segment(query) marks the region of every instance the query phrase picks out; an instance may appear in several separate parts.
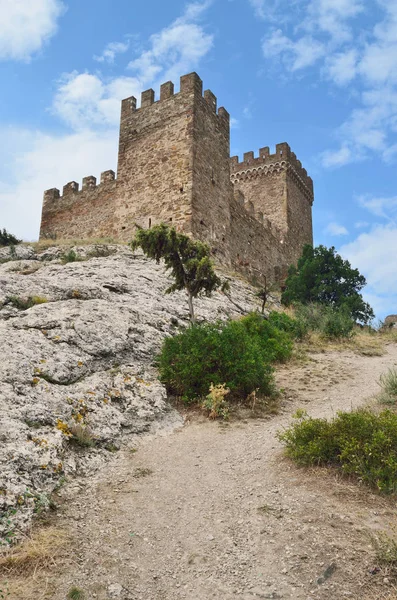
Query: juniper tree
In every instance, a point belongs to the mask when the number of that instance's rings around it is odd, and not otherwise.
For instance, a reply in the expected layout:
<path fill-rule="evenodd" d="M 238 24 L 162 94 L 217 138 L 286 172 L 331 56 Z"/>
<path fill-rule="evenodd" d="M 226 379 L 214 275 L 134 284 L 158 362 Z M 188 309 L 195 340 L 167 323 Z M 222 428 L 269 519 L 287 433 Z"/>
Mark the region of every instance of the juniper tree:
<path fill-rule="evenodd" d="M 369 304 L 364 301 L 360 292 L 366 284 L 365 277 L 359 273 L 358 269 L 353 269 L 348 261 L 343 259 L 336 251 L 334 247 L 327 248 L 321 244 L 314 248 L 310 245 L 305 245 L 301 256 L 298 261 L 297 266 L 290 266 L 285 284 L 285 289 L 281 297 L 281 302 L 287 306 L 294 303 L 306 304 L 311 303 L 319 303 L 334 307 L 343 307 L 354 320 L 364 323 L 368 323 L 375 316 Z"/>
<path fill-rule="evenodd" d="M 0 246 L 11 246 L 19 244 L 22 241 L 18 239 L 15 236 L 11 234 L 4 228 L 2 231 L 0 228 Z"/>
<path fill-rule="evenodd" d="M 166 290 L 166 294 L 176 291 L 185 290 L 187 294 L 190 318 L 191 322 L 195 322 L 193 299 L 202 293 L 208 296 L 218 288 L 227 289 L 227 284 L 222 282 L 215 272 L 210 255 L 210 249 L 208 245 L 202 242 L 194 240 L 183 234 L 177 232 L 174 228 L 161 223 L 149 229 L 138 228 L 134 240 L 130 243 L 133 250 L 139 247 L 143 250 L 144 254 L 158 263 L 163 259 L 166 267 L 170 272 L 175 282 Z"/>

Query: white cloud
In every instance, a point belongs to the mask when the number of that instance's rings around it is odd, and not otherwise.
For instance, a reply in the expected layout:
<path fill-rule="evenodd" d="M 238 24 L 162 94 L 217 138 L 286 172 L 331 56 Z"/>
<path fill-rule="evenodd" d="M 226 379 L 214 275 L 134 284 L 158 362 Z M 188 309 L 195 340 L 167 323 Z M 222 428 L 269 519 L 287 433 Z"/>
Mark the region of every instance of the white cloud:
<path fill-rule="evenodd" d="M 317 41 L 312 36 L 306 36 L 294 41 L 284 35 L 280 29 L 272 30 L 271 34 L 263 39 L 262 46 L 263 53 L 266 58 L 271 58 L 280 57 L 287 69 L 291 72 L 311 66 L 321 58 L 325 52 L 325 48 L 323 44 Z"/>
<path fill-rule="evenodd" d="M 0 60 L 12 59 L 28 61 L 34 53 L 40 50 L 43 46 L 57 31 L 57 21 L 66 8 L 61 0 L 0 0 Z"/>
<path fill-rule="evenodd" d="M 124 53 L 128 50 L 130 45 L 128 40 L 127 42 L 112 42 L 107 45 L 100 56 L 94 55 L 94 60 L 101 63 L 108 63 L 113 64 L 115 60 L 116 55 Z"/>
<path fill-rule="evenodd" d="M 333 236 L 341 236 L 348 235 L 348 230 L 344 226 L 339 224 L 336 222 L 330 222 L 325 229 L 325 233 L 327 233 Z"/>
<path fill-rule="evenodd" d="M 396 311 L 397 301 L 397 261 L 393 259 L 397 254 L 397 225 L 389 225 L 383 226 L 379 225 L 369 232 L 360 234 L 357 239 L 341 247 L 340 254 L 351 262 L 352 266 L 357 269 L 366 277 L 368 285 L 364 290 L 364 297 L 373 307 L 378 317 L 382 318 L 388 313 Z"/>
<path fill-rule="evenodd" d="M 172 79 L 185 72 L 196 67 L 201 58 L 206 55 L 213 45 L 213 36 L 206 33 L 202 27 L 196 23 L 191 21 L 192 15 L 201 14 L 204 5 L 195 4 L 195 10 L 188 8 L 184 16 L 176 20 L 168 27 L 150 37 L 150 48 L 128 64 L 129 68 L 134 71 L 137 77 L 143 80 L 152 81 L 161 74 L 165 79 Z"/>
<path fill-rule="evenodd" d="M 209 2 L 188 4 L 183 16 L 179 18 L 159 32 L 149 37 L 148 48 L 128 64 L 128 70 L 132 75 L 108 79 L 99 73 L 80 73 L 76 71 L 64 74 L 59 81 L 58 89 L 53 102 L 53 112 L 75 130 L 95 126 L 107 127 L 117 125 L 119 120 L 120 102 L 123 98 L 134 95 L 139 99 L 141 91 L 149 86 L 156 86 L 165 81 L 174 79 L 196 68 L 200 61 L 211 49 L 213 42 L 213 36 L 205 32 L 202 26 L 192 20 L 200 17 L 205 9 L 209 6 Z"/>
<path fill-rule="evenodd" d="M 356 17 L 363 9 L 363 2 L 359 0 L 313 0 L 308 4 L 307 18 L 303 25 L 309 30 L 312 31 L 319 29 L 329 35 L 333 42 L 343 42 L 351 39 L 352 35 L 351 30 L 347 23 L 349 19 Z"/>
<path fill-rule="evenodd" d="M 391 220 L 397 219 L 397 196 L 391 197 L 379 197 L 361 196 L 357 199 L 360 206 L 366 209 L 375 216 Z"/>
<path fill-rule="evenodd" d="M 328 57 L 326 61 L 325 70 L 326 76 L 340 86 L 346 85 L 346 84 L 351 82 L 356 76 L 357 62 L 357 49 L 351 49 L 344 52 L 336 53 Z"/>
<path fill-rule="evenodd" d="M 370 226 L 370 223 L 366 221 L 359 221 L 354 224 L 354 225 L 355 228 L 359 229 L 366 228 Z"/>
<path fill-rule="evenodd" d="M 280 0 L 278 11 L 283 27 L 273 28 L 262 41 L 262 50 L 266 59 L 272 59 L 289 74 L 317 67 L 319 75 L 340 87 L 349 86 L 349 99 L 355 101 L 355 106 L 347 117 L 332 134 L 338 143 L 337 149 L 328 150 L 322 154 L 322 164 L 327 167 L 340 167 L 353 161 L 362 160 L 377 154 L 387 163 L 395 162 L 397 154 L 397 0 L 375 0 L 367 4 L 362 0 L 302 0 L 297 4 L 287 5 L 287 0 Z M 376 5 L 378 9 L 378 21 L 354 21 L 360 14 L 368 11 Z M 288 6 L 288 12 L 293 14 L 294 26 L 282 18 Z M 266 17 L 268 22 L 273 24 L 273 18 Z"/>
<path fill-rule="evenodd" d="M 31 240 L 38 238 L 43 191 L 56 186 L 62 191 L 62 186 L 73 179 L 80 182 L 84 176 L 93 175 L 99 177 L 101 171 L 115 169 L 117 156 L 117 145 L 118 131 L 114 129 L 100 133 L 86 131 L 58 137 L 26 130 L 7 129 L 1 132 L 1 137 L 8 148 L 12 147 L 9 165 L 4 165 L 4 173 L 0 173 L 0 201 L 1 225 L 24 239 Z"/>
<path fill-rule="evenodd" d="M 60 80 L 58 89 L 53 102 L 53 112 L 60 117 L 70 126 L 76 130 L 93 126 L 107 127 L 118 125 L 120 114 L 120 102 L 123 98 L 138 94 L 142 87 L 142 82 L 133 77 L 118 77 L 106 83 L 97 75 L 75 72 L 64 75 Z"/>
<path fill-rule="evenodd" d="M 76 71 L 62 76 L 53 100 L 52 113 L 71 128 L 72 132 L 57 136 L 43 132 L 9 128 L 0 131 L 2 142 L 0 149 L 0 203 L 1 225 L 24 239 L 37 239 L 39 228 L 43 190 L 54 187 L 60 188 L 70 180 L 80 181 L 82 177 L 92 174 L 99 177 L 101 171 L 116 167 L 120 99 L 137 94 L 148 85 L 156 85 L 160 82 L 152 79 L 158 75 L 164 82 L 172 72 L 179 74 L 192 70 L 211 48 L 213 40 L 195 20 L 201 16 L 210 3 L 204 2 L 188 5 L 183 16 L 149 39 L 148 47 L 136 60 L 135 72 L 108 79 L 99 72 L 94 73 Z M 44 4 L 43 0 L 34 0 L 35 5 Z M 21 4 L 21 0 L 14 0 L 15 5 Z M 146 71 L 144 65 L 150 65 L 150 69 Z M 0 0 L 1 9 L 4 0 Z M 110 55 L 103 61 L 111 59 Z"/>
<path fill-rule="evenodd" d="M 231 117 L 230 120 L 230 128 L 233 129 L 238 129 L 240 125 L 240 124 L 239 120 L 233 117 Z"/>
<path fill-rule="evenodd" d="M 255 15 L 260 18 L 265 18 L 265 14 L 266 0 L 249 0 L 250 3 L 254 9 Z"/>
<path fill-rule="evenodd" d="M 349 147 L 345 145 L 336 151 L 325 151 L 321 156 L 323 166 L 331 168 L 338 167 L 345 165 L 353 161 L 355 157 L 353 156 L 351 151 Z"/>

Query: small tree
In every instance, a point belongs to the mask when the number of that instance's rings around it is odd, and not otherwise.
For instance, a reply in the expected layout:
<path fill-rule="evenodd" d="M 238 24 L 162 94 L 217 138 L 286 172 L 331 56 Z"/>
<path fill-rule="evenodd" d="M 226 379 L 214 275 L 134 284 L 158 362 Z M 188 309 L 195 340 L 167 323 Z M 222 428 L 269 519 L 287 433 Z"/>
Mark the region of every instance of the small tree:
<path fill-rule="evenodd" d="M 266 304 L 268 297 L 269 292 L 269 288 L 267 282 L 267 278 L 268 277 L 264 276 L 264 284 L 262 288 L 255 294 L 261 301 L 262 299 L 261 313 L 264 314 Z"/>
<path fill-rule="evenodd" d="M 166 268 L 171 271 L 174 282 L 166 291 L 166 293 L 182 290 L 187 292 L 190 319 L 193 324 L 195 320 L 193 299 L 202 293 L 208 296 L 218 288 L 227 289 L 227 284 L 223 284 L 215 272 L 210 257 L 210 250 L 208 245 L 199 241 L 195 241 L 164 224 L 160 224 L 146 230 L 139 227 L 134 240 L 130 243 L 133 250 L 139 247 L 143 250 L 144 254 L 150 258 L 155 259 L 158 264 L 163 258 Z"/>
<path fill-rule="evenodd" d="M 298 260 L 297 266 L 290 266 L 285 284 L 285 289 L 281 297 L 282 303 L 287 306 L 294 303 L 300 303 L 304 304 L 317 303 L 328 305 L 334 307 L 344 307 L 354 320 L 367 323 L 374 318 L 374 313 L 369 304 L 365 302 L 359 292 L 366 284 L 365 278 L 357 269 L 353 269 L 348 261 L 343 259 L 336 251 L 334 247 L 328 248 L 321 245 L 314 248 L 309 245 L 304 245 L 302 256 Z"/>
<path fill-rule="evenodd" d="M 0 228 L 0 246 L 10 246 L 19 244 L 22 241 L 18 239 L 13 235 L 7 232 L 8 231 L 4 228 L 2 231 Z"/>

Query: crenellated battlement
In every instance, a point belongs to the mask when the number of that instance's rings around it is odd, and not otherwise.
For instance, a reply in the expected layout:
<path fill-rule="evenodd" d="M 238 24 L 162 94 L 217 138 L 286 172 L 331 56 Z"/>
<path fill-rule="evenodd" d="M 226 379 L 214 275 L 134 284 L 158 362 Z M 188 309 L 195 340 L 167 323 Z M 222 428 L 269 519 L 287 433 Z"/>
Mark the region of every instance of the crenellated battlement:
<path fill-rule="evenodd" d="M 47 205 L 52 202 L 65 198 L 69 198 L 74 196 L 80 194 L 96 190 L 96 189 L 103 188 L 116 181 L 116 176 L 114 170 L 108 170 L 101 173 L 100 183 L 98 186 L 96 177 L 91 175 L 83 178 L 82 181 L 82 186 L 81 190 L 78 182 L 74 181 L 69 182 L 63 186 L 62 195 L 60 194 L 60 190 L 56 188 L 52 188 L 44 192 L 43 204 Z"/>
<path fill-rule="evenodd" d="M 153 88 L 142 91 L 139 101 L 132 95 L 121 102 L 121 113 L 117 177 L 112 170 L 102 172 L 99 183 L 94 175 L 83 177 L 82 182 L 70 181 L 60 190 L 53 188 L 44 192 L 40 237 L 73 239 L 110 237 L 127 242 L 133 239 L 137 226 L 149 228 L 156 224 L 165 223 L 194 238 L 208 243 L 216 260 L 260 281 L 279 281 L 289 265 L 296 262 L 305 243 L 312 243 L 312 222 L 313 182 L 287 143 L 278 144 L 272 154 L 269 147 L 259 148 L 259 154 L 246 152 L 241 161 L 237 156 L 230 158 L 230 118 L 226 109 L 218 106 L 217 96 L 210 90 L 203 90 L 203 82 L 195 72 L 180 76 L 178 92 L 172 80 L 162 83 L 157 93 Z"/>
<path fill-rule="evenodd" d="M 312 202 L 314 197 L 313 188 L 313 181 L 300 161 L 287 143 L 281 143 L 276 145 L 276 152 L 271 155 L 269 147 L 259 148 L 259 157 L 255 157 L 253 151 L 244 153 L 241 163 L 238 156 L 234 156 L 230 158 L 231 179 L 233 183 L 261 176 L 276 174 L 282 171 L 289 171 L 296 179 L 298 184 L 309 200 Z"/>
<path fill-rule="evenodd" d="M 158 100 L 155 99 L 155 91 L 151 88 L 141 92 L 141 96 L 140 107 L 137 107 L 137 99 L 133 96 L 127 98 L 122 101 L 121 114 L 124 119 L 133 113 L 141 111 L 147 111 L 147 109 L 154 106 L 158 107 L 164 102 L 168 102 L 179 97 L 192 95 L 196 98 L 202 98 L 210 107 L 212 112 L 218 115 L 219 118 L 229 122 L 230 116 L 224 107 L 220 107 L 217 111 L 217 98 L 210 89 L 203 92 L 203 84 L 201 78 L 194 72 L 180 77 L 180 91 L 175 93 L 175 86 L 171 80 L 160 85 L 160 96 Z"/>
<path fill-rule="evenodd" d="M 257 210 L 253 202 L 245 199 L 243 192 L 239 188 L 234 188 L 234 194 L 233 194 L 236 205 L 238 206 L 240 210 L 243 209 L 245 214 L 256 220 L 259 224 L 263 227 L 278 241 L 282 240 L 284 234 L 280 228 L 279 228 L 267 218 L 265 217 L 263 211 Z"/>

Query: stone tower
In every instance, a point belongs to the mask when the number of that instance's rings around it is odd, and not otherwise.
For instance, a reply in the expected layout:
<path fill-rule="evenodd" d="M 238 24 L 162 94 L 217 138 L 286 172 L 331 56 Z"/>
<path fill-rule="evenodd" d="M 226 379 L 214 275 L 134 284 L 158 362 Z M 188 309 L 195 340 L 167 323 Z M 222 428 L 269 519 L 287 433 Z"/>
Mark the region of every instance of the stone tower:
<path fill-rule="evenodd" d="M 136 110 L 136 100 L 132 97 L 122 102 L 117 180 L 123 185 L 123 201 L 117 214 L 118 222 L 116 226 L 118 230 L 124 225 L 130 234 L 135 223 L 145 227 L 163 222 L 174 225 L 180 230 L 207 241 L 221 253 L 225 253 L 226 248 L 224 243 L 230 232 L 230 218 L 229 199 L 232 192 L 229 171 L 229 115 L 224 108 L 217 109 L 217 99 L 210 90 L 202 92 L 202 82 L 196 73 L 180 77 L 180 92 L 175 95 L 173 82 L 167 82 L 160 87 L 160 100 L 156 102 L 153 89 L 142 92 L 141 107 Z"/>
<path fill-rule="evenodd" d="M 243 193 L 246 202 L 252 202 L 255 212 L 261 214 L 275 227 L 279 229 L 291 262 L 296 262 L 300 255 L 303 244 L 313 244 L 312 222 L 313 182 L 287 143 L 281 143 L 276 146 L 276 153 L 271 155 L 268 147 L 260 148 L 259 157 L 255 158 L 252 151 L 244 154 L 243 161 L 239 162 L 237 156 L 231 158 L 231 179 L 236 189 Z"/>
<path fill-rule="evenodd" d="M 230 159 L 229 115 L 224 108 L 217 109 L 217 99 L 210 90 L 202 92 L 202 82 L 196 72 L 180 77 L 180 90 L 175 94 L 173 82 L 163 83 L 157 102 L 152 88 L 143 92 L 139 109 L 133 96 L 122 101 L 117 179 L 113 170 L 102 173 L 99 185 L 93 175 L 84 178 L 82 188 L 74 181 L 64 185 L 62 197 L 56 188 L 44 192 L 40 238 L 112 238 L 123 241 L 131 241 L 137 225 L 146 228 L 164 222 L 193 237 L 208 242 L 216 260 L 260 281 L 265 275 L 268 280 L 280 279 L 289 264 L 297 260 L 305 243 L 312 242 L 311 208 L 313 200 L 313 182 L 287 144 L 277 144 L 275 155 L 263 147 L 258 158 L 251 152 L 245 154 L 241 163 L 236 156 Z"/>

